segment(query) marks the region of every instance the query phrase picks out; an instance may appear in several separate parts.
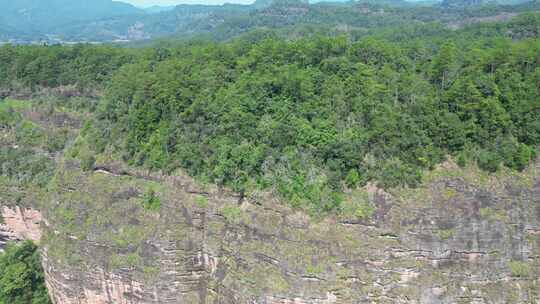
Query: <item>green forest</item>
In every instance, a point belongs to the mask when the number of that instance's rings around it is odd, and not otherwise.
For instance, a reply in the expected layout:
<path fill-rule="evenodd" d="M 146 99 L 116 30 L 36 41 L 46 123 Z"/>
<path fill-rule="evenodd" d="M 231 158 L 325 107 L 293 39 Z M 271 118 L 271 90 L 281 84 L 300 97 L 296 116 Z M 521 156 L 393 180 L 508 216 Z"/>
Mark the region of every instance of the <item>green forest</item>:
<path fill-rule="evenodd" d="M 507 23 L 478 24 L 454 31 L 432 24 L 386 29 L 357 37 L 345 36 L 330 37 L 316 32 L 294 39 L 266 30 L 255 31 L 226 42 L 194 41 L 138 49 L 87 45 L 65 46 L 2 46 L 0 50 L 0 85 L 5 95 L 31 94 L 52 88 L 64 95 L 67 106 L 92 112 L 85 124 L 81 136 L 71 145 L 71 155 L 84 161 L 86 169 L 92 168 L 94 155 L 103 154 L 149 170 L 169 172 L 180 169 L 201 181 L 225 186 L 243 194 L 256 190 L 270 190 L 289 204 L 316 214 L 339 210 L 344 190 L 374 182 L 382 187 L 415 186 L 421 183 L 423 173 L 450 158 L 462 166 L 473 164 L 492 173 L 504 166 L 517 170 L 523 170 L 536 155 L 540 139 L 540 15 L 528 12 Z"/>

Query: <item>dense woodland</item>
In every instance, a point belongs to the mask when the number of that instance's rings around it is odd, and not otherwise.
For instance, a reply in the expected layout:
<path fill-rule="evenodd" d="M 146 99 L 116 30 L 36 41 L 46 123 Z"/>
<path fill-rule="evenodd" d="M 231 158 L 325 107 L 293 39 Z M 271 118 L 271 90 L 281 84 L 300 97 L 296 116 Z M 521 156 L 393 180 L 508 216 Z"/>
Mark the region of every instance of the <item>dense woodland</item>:
<path fill-rule="evenodd" d="M 270 31 L 255 31 L 224 43 L 193 41 L 170 47 L 131 49 L 89 45 L 41 47 L 8 45 L 0 48 L 0 86 L 6 96 L 23 92 L 43 92 L 44 88 L 65 88 L 61 94 L 99 96 L 99 103 L 65 102 L 76 110 L 83 108 L 94 113 L 84 126 L 82 135 L 71 146 L 71 153 L 91 168 L 94 155 L 107 154 L 136 166 L 168 172 L 181 169 L 202 181 L 226 186 L 244 194 L 254 190 L 271 190 L 292 205 L 316 214 L 339 209 L 344 189 L 362 186 L 371 181 L 383 187 L 415 186 L 422 182 L 422 174 L 450 157 L 460 165 L 473 164 L 493 173 L 503 166 L 522 171 L 536 155 L 540 140 L 540 14 L 528 13 L 506 23 L 474 25 L 455 31 L 433 24 L 386 29 L 363 35 L 331 37 L 315 33 L 292 39 Z"/>

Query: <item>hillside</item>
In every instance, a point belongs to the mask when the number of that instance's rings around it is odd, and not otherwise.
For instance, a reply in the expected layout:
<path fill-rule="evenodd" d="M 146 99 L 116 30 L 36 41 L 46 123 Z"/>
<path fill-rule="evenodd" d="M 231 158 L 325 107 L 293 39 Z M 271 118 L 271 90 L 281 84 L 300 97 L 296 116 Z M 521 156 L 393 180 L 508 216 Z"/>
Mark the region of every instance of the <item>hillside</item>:
<path fill-rule="evenodd" d="M 151 13 L 120 3 L 105 0 L 85 2 L 49 0 L 32 2 L 7 2 L 7 9 L 0 12 L 0 32 L 0 39 L 21 43 L 38 42 L 59 43 L 69 41 L 87 42 L 126 41 L 139 41 L 162 37 L 186 40 L 195 37 L 202 37 L 218 40 L 226 40 L 256 29 L 278 29 L 285 35 L 293 37 L 306 30 L 339 33 L 356 31 L 360 33 L 369 29 L 422 23 L 437 22 L 447 25 L 466 24 L 470 21 L 477 22 L 487 17 L 497 20 L 500 16 L 513 15 L 525 11 L 540 10 L 540 4 L 534 1 L 514 6 L 472 5 L 466 9 L 457 2 L 455 4 L 430 6 L 398 0 L 385 1 L 325 2 L 311 4 L 299 1 L 258 1 L 251 5 L 237 5 L 227 4 L 219 6 L 191 5 L 182 5 L 163 11 Z M 23 10 L 16 9 L 23 6 L 28 8 Z"/>
<path fill-rule="evenodd" d="M 82 22 L 88 22 L 96 20 L 118 16 L 138 14 L 142 13 L 142 11 L 128 4 L 123 3 L 110 0 L 80 0 L 76 1 L 64 0 L 19 0 L 15 1 L 7 0 L 1 0 L 0 3 L 0 23 L 8 25 L 12 28 L 16 28 L 21 36 L 41 36 L 54 35 L 55 31 L 64 26 Z"/>
<path fill-rule="evenodd" d="M 303 1 L 281 1 L 259 5 L 181 6 L 158 15 L 140 15 L 148 22 L 131 29 L 132 34 L 150 38 L 149 23 L 161 35 L 173 32 L 179 36 L 134 48 L 114 44 L 0 45 L 0 304 L 72 304 L 76 303 L 171 304 L 343 304 L 352 303 L 445 304 L 466 303 L 491 304 L 540 303 L 540 56 L 540 15 L 534 2 L 513 6 L 474 6 L 470 8 L 405 7 L 360 3 L 309 4 Z M 77 37 L 112 37 L 110 32 L 98 30 L 105 25 L 119 30 L 130 22 L 142 22 L 137 13 L 78 25 Z"/>

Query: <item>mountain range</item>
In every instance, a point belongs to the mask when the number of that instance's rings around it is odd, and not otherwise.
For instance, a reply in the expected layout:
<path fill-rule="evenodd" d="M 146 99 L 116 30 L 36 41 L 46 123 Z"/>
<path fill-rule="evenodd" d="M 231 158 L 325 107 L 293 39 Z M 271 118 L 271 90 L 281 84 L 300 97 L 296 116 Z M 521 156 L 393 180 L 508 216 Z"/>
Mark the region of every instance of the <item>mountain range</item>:
<path fill-rule="evenodd" d="M 108 0 L 39 0 L 0 0 L 0 32 L 3 32 L 7 29 L 16 32 L 15 37 L 38 36 L 56 32 L 63 27 L 79 23 L 90 22 L 101 19 L 121 16 L 136 15 L 144 14 L 144 11 L 131 5 L 126 3 Z"/>
<path fill-rule="evenodd" d="M 410 2 L 403 0 L 362 0 L 346 2 L 324 1 L 313 3 L 297 0 L 258 0 L 250 5 L 229 4 L 219 5 L 179 5 L 175 7 L 162 7 L 156 6 L 144 9 L 126 3 L 108 0 L 0 0 L 0 42 L 24 43 L 41 42 L 53 43 L 74 42 L 99 42 L 143 40 L 167 36 L 175 36 L 181 38 L 204 35 L 217 39 L 225 39 L 256 28 L 289 28 L 304 25 L 349 28 L 368 28 L 389 23 L 393 26 L 397 23 L 441 21 L 441 18 L 455 22 L 464 16 L 461 12 L 453 12 L 451 17 L 444 11 L 494 2 L 483 0 L 445 0 L 441 2 Z M 498 0 L 506 3 L 526 2 L 519 0 Z M 538 1 L 532 1 L 528 5 L 538 6 Z M 423 10 L 414 10 L 418 6 L 424 6 Z M 497 14 L 500 10 L 491 10 L 491 14 Z M 510 10 L 519 10 L 519 6 Z"/>

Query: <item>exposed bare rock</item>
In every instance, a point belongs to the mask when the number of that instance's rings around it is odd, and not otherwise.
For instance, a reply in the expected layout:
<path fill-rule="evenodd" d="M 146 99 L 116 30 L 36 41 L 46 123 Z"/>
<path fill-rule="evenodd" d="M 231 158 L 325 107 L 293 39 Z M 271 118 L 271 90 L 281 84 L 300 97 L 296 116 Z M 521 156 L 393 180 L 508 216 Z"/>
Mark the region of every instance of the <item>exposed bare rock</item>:
<path fill-rule="evenodd" d="M 168 177 L 100 168 L 91 173 L 70 172 L 57 176 L 62 189 L 77 189 L 56 196 L 57 204 L 44 214 L 51 222 L 46 234 L 44 262 L 48 286 L 55 304 L 120 303 L 124 304 L 161 303 L 281 304 L 387 303 L 539 303 L 540 251 L 540 183 L 534 170 L 521 179 L 514 177 L 478 183 L 476 177 L 446 177 L 442 174 L 419 189 L 404 189 L 386 192 L 370 184 L 364 191 L 376 210 L 368 222 L 332 217 L 317 221 L 281 205 L 265 194 L 240 201 L 237 195 L 215 187 L 201 187 L 185 176 Z M 147 183 L 157 183 L 162 186 L 158 192 L 162 206 L 159 214 L 142 210 L 137 200 Z M 64 217 L 65 209 L 76 211 L 74 216 Z M 461 170 L 453 167 L 439 170 Z"/>
<path fill-rule="evenodd" d="M 42 218 L 41 214 L 39 211 L 28 208 L 0 206 L 0 251 L 7 241 L 15 241 L 28 239 L 38 243 L 42 235 L 40 225 Z"/>

